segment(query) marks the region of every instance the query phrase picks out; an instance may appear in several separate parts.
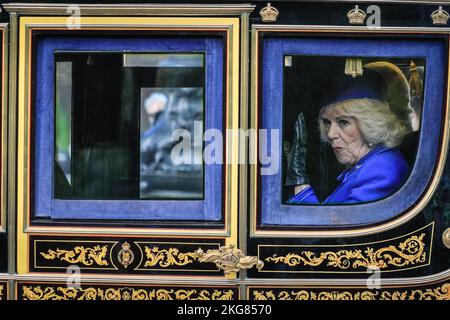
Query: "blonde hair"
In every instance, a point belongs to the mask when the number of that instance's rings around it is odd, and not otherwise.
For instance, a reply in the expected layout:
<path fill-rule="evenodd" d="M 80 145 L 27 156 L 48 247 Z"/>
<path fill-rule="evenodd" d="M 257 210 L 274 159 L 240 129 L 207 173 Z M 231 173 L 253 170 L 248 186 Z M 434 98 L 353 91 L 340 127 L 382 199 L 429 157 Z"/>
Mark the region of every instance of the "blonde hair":
<path fill-rule="evenodd" d="M 355 118 L 366 142 L 373 145 L 383 145 L 389 148 L 393 148 L 397 146 L 402 142 L 403 138 L 410 130 L 410 124 L 400 120 L 392 113 L 387 103 L 375 99 L 363 98 L 361 99 L 351 99 L 328 105 L 322 108 L 319 114 L 319 118 L 327 110 L 334 108 L 340 111 L 346 116 Z M 323 123 L 319 120 L 319 128 L 322 141 L 329 142 Z"/>

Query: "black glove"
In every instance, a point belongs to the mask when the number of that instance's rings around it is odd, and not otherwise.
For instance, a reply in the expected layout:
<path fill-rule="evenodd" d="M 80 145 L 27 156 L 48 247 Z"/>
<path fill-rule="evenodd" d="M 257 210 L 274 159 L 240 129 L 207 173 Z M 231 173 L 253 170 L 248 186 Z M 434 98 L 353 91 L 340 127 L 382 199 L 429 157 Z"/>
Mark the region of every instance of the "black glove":
<path fill-rule="evenodd" d="M 285 186 L 291 186 L 309 184 L 309 181 L 306 170 L 307 139 L 306 127 L 304 118 L 303 113 L 300 113 L 295 124 L 295 128 L 294 139 L 291 150 L 290 150 L 287 161 L 288 162 L 287 171 L 286 181 Z"/>

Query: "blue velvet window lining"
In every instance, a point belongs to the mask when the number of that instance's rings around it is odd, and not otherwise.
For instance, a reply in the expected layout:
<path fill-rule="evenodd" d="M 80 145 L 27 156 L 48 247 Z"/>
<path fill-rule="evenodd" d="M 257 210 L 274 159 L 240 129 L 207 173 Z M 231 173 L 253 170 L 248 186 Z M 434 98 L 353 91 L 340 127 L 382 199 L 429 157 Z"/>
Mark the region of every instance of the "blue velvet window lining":
<path fill-rule="evenodd" d="M 260 176 L 260 212 L 262 225 L 339 226 L 369 224 L 389 219 L 405 211 L 417 200 L 424 191 L 432 176 L 438 153 L 443 110 L 446 63 L 445 50 L 446 46 L 444 40 L 434 39 L 414 39 L 414 41 L 402 39 L 343 39 L 317 38 L 299 39 L 263 38 L 262 81 L 261 128 L 282 130 L 283 95 L 283 68 L 285 55 L 300 55 L 350 57 L 348 56 L 391 58 L 421 58 L 426 60 L 425 86 L 422 123 L 417 158 L 409 178 L 400 190 L 386 198 L 375 202 L 351 205 L 285 205 L 281 203 L 283 183 L 281 169 L 277 174 Z M 282 146 L 282 135 L 278 146 Z"/>
<path fill-rule="evenodd" d="M 54 52 L 87 52 L 91 51 L 112 52 L 168 52 L 172 53 L 201 52 L 205 53 L 205 67 L 206 71 L 205 92 L 205 129 L 214 128 L 222 130 L 223 126 L 223 74 L 224 60 L 223 53 L 224 45 L 222 40 L 217 38 L 171 38 L 167 39 L 119 38 L 81 38 L 41 37 L 37 43 L 36 50 L 36 96 L 33 116 L 35 120 L 34 143 L 35 147 L 34 174 L 35 181 L 34 200 L 35 208 L 34 217 L 48 217 L 58 219 L 116 219 L 139 220 L 190 220 L 217 221 L 222 218 L 222 166 L 218 164 L 205 165 L 204 200 L 62 200 L 53 198 L 54 120 L 54 105 L 55 61 Z"/>

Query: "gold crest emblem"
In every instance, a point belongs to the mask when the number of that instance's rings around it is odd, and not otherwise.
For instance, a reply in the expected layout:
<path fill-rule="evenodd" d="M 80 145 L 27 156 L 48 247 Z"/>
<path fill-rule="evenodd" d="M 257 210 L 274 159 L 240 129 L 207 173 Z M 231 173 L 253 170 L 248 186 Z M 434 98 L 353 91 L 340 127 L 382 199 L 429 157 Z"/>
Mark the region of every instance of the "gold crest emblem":
<path fill-rule="evenodd" d="M 130 248 L 130 244 L 127 242 L 126 242 L 122 244 L 122 248 L 119 252 L 117 257 L 120 264 L 121 263 L 126 269 L 134 260 L 134 254 L 132 250 Z"/>

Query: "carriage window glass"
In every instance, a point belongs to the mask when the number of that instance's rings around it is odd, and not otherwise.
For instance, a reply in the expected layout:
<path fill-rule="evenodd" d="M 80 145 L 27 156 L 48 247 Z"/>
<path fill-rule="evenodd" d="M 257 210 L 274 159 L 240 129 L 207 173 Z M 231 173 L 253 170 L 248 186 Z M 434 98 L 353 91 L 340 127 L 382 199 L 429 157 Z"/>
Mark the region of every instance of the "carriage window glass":
<path fill-rule="evenodd" d="M 56 126 L 55 130 L 56 134 L 55 149 L 55 161 L 57 164 L 57 168 L 61 170 L 67 182 L 67 186 L 71 186 L 71 171 L 72 167 L 71 154 L 71 120 L 72 112 L 72 63 L 69 61 L 62 61 L 57 63 L 56 68 L 56 97 L 55 108 Z M 58 188 L 56 188 L 57 193 L 62 191 Z"/>
<path fill-rule="evenodd" d="M 419 139 L 424 87 L 425 60 L 418 58 L 407 59 L 403 58 L 338 57 L 285 55 L 284 60 L 283 165 L 284 170 L 282 202 L 288 204 L 317 204 L 328 205 L 351 204 L 375 201 L 384 198 L 398 191 L 409 176 L 414 165 Z"/>
<path fill-rule="evenodd" d="M 175 130 L 188 135 L 203 134 L 205 81 L 204 53 L 170 53 L 82 53 L 56 52 L 56 57 L 54 175 L 54 196 L 58 199 L 204 199 L 204 168 L 201 160 L 203 145 L 193 138 L 190 153 L 190 161 L 179 163 L 173 160 L 172 150 L 179 141 L 172 138 Z"/>

